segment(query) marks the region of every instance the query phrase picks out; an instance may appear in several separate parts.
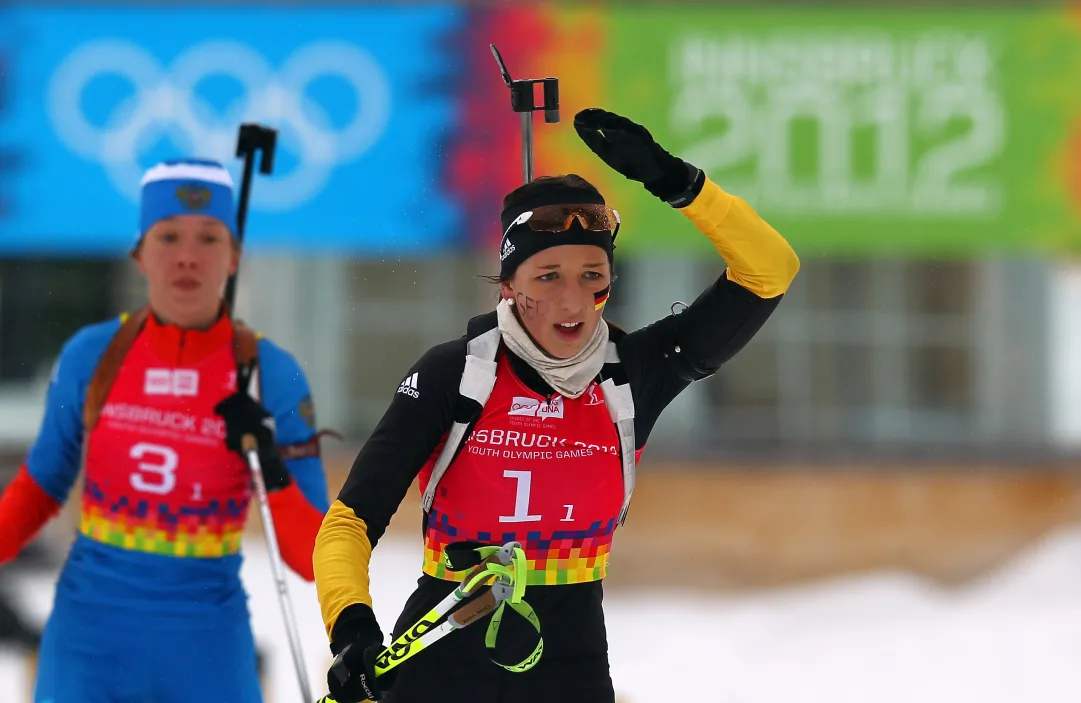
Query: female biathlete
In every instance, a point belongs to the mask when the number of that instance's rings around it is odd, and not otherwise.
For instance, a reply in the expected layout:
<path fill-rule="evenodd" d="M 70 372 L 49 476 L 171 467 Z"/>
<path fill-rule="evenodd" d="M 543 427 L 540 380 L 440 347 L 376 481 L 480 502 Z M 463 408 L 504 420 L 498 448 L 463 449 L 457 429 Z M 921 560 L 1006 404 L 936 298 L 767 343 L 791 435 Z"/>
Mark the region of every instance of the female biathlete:
<path fill-rule="evenodd" d="M 324 520 L 315 548 L 315 578 L 326 629 L 336 661 L 327 676 L 331 697 L 340 703 L 377 699 L 402 703 L 613 702 L 601 590 L 615 531 L 625 518 L 634 482 L 634 466 L 660 413 L 684 388 L 712 374 L 747 343 L 772 313 L 797 273 L 799 262 L 790 245 L 743 200 L 723 191 L 700 170 L 663 150 L 642 125 L 594 107 L 575 115 L 575 131 L 605 163 L 687 217 L 727 261 L 727 270 L 686 309 L 629 334 L 603 320 L 603 309 L 610 292 L 618 217 L 595 187 L 575 175 L 538 178 L 510 192 L 503 201 L 499 280 L 501 299 L 494 311 L 471 320 L 463 337 L 432 347 L 406 374 L 380 423 L 357 456 L 345 485 Z M 392 632 L 396 638 L 454 589 L 482 554 L 473 547 L 519 541 L 529 562 L 527 601 L 535 620 L 504 612 L 493 640 L 491 626 L 474 625 L 443 638 L 379 677 L 374 666 L 385 640 L 371 608 L 368 568 L 371 552 L 416 477 L 423 495 L 424 571 Z"/>
<path fill-rule="evenodd" d="M 36 703 L 199 703 L 210 701 L 257 703 L 262 700 L 245 591 L 240 581 L 241 541 L 252 494 L 249 468 L 241 453 L 241 436 L 255 435 L 283 560 L 298 574 L 311 581 L 313 545 L 328 502 L 309 388 L 301 367 L 289 353 L 230 318 L 222 295 L 227 279 L 237 270 L 241 249 L 236 233 L 232 180 L 217 162 L 188 159 L 162 163 L 145 173 L 141 194 L 141 222 L 132 257 L 147 281 L 148 304 L 135 313 L 80 329 L 63 347 L 50 381 L 42 427 L 19 473 L 0 499 L 0 564 L 11 559 L 60 511 L 81 471 L 84 480 L 77 534 L 57 583 L 54 606 L 41 643 L 35 698 Z"/>

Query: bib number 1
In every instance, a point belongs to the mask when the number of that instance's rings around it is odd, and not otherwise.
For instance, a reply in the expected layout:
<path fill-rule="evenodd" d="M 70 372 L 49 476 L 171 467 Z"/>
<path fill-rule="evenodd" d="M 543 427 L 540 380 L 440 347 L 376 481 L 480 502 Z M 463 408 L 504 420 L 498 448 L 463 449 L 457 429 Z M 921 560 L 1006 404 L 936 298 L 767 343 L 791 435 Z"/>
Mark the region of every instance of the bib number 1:
<path fill-rule="evenodd" d="M 529 504 L 532 476 L 530 471 L 523 471 L 505 470 L 503 476 L 517 480 L 516 488 L 514 514 L 509 516 L 499 516 L 499 523 L 512 523 L 535 522 L 542 520 L 542 515 L 529 515 Z"/>

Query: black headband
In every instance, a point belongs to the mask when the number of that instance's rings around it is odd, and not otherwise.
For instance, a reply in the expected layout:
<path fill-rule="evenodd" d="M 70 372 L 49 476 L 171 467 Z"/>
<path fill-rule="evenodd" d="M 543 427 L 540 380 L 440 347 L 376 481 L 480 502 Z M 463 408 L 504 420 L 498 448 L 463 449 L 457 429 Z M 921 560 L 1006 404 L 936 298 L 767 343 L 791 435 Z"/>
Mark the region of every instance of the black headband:
<path fill-rule="evenodd" d="M 603 249 L 612 265 L 614 246 L 612 232 L 587 230 L 576 221 L 565 232 L 553 232 L 535 231 L 526 223 L 511 226 L 522 213 L 547 205 L 572 204 L 586 204 L 605 205 L 604 198 L 599 193 L 558 184 L 542 184 L 532 189 L 527 196 L 509 208 L 505 208 L 501 214 L 501 222 L 504 234 L 500 242 L 500 278 L 509 278 L 521 263 L 538 252 L 551 247 L 565 245 L 592 245 Z"/>

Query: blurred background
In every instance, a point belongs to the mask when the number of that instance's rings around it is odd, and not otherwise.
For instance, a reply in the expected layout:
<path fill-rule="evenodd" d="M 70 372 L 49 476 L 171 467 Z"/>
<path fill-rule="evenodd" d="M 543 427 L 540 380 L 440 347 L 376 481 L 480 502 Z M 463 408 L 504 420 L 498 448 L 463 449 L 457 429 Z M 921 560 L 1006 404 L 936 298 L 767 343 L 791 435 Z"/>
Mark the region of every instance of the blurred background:
<path fill-rule="evenodd" d="M 495 289 L 477 277 L 497 273 L 500 198 L 522 181 L 519 123 L 488 47 L 497 44 L 514 78 L 560 78 L 561 121 L 536 120 L 536 174 L 578 173 L 598 185 L 623 218 L 609 318 L 631 329 L 665 316 L 676 301 L 690 302 L 725 266 L 687 220 L 604 167 L 579 141 L 569 123 L 579 109 L 598 105 L 644 123 L 661 143 L 749 202 L 791 242 L 803 262 L 798 279 L 759 336 L 717 375 L 688 389 L 664 414 L 643 457 L 633 510 L 619 535 L 606 595 L 613 674 L 622 703 L 654 700 L 661 689 L 674 701 L 1077 702 L 1081 697 L 1081 96 L 1081 11 L 1055 4 L 684 2 L 553 3 L 415 2 L 35 2 L 0 5 L 0 486 L 10 480 L 38 431 L 50 369 L 64 341 L 80 327 L 143 304 L 143 283 L 126 255 L 136 231 L 138 182 L 143 169 L 164 158 L 191 154 L 221 159 L 240 178 L 234 140 L 241 121 L 260 121 L 281 130 L 275 174 L 255 180 L 238 295 L 238 315 L 296 355 L 313 385 L 318 422 L 345 437 L 322 441 L 332 498 L 407 369 L 429 346 L 462 334 L 467 317 L 492 309 Z M 19 560 L 0 571 L 0 701 L 30 701 L 36 644 L 78 513 L 77 497 Z M 297 688 L 255 511 L 251 513 L 246 567 L 268 701 L 295 700 Z M 381 621 L 393 622 L 420 570 L 419 508 L 413 491 L 374 556 L 373 589 Z M 323 681 L 329 656 L 311 584 L 290 580 L 314 682 Z"/>

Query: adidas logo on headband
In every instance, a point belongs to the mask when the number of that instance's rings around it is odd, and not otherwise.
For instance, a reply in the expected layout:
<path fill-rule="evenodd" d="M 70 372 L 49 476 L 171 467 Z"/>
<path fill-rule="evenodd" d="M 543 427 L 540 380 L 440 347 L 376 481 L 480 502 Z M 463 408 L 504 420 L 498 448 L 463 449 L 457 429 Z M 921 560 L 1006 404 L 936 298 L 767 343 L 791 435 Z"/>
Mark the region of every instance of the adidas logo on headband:
<path fill-rule="evenodd" d="M 509 255 L 515 251 L 515 247 L 509 238 L 505 238 L 502 247 L 500 257 L 501 262 L 505 260 Z"/>

